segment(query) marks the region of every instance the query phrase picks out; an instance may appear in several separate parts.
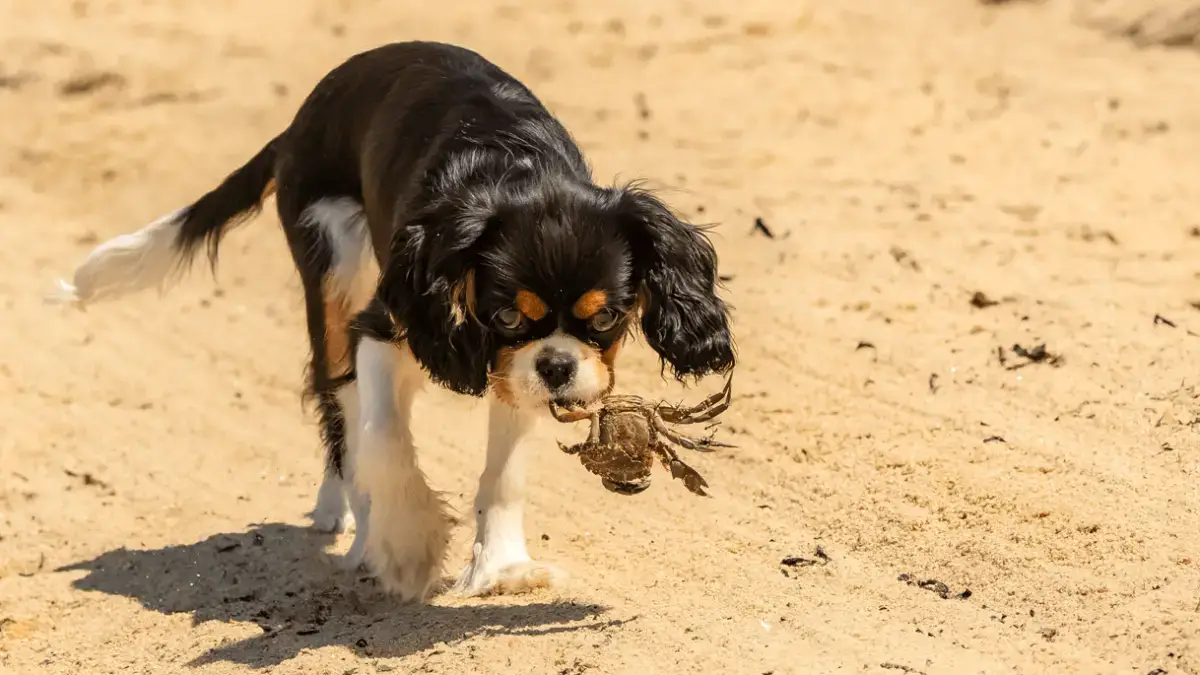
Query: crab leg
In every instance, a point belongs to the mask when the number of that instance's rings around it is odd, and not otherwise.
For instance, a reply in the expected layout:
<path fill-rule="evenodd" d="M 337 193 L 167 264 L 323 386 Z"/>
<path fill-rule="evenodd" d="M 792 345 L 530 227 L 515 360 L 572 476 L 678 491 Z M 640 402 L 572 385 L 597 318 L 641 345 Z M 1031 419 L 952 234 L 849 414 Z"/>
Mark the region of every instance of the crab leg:
<path fill-rule="evenodd" d="M 658 454 L 664 467 L 671 472 L 673 478 L 682 480 L 689 491 L 701 496 L 708 496 L 704 489 L 709 486 L 706 480 L 693 468 L 682 461 L 671 447 L 661 442 L 655 442 L 651 444 L 651 449 Z"/>
<path fill-rule="evenodd" d="M 657 454 L 663 467 L 670 470 L 671 466 L 671 462 L 681 461 L 676 451 L 667 444 L 657 440 L 652 440 L 650 446 L 651 450 Z"/>
<path fill-rule="evenodd" d="M 600 412 L 595 412 L 590 414 L 590 430 L 588 443 L 591 445 L 597 445 L 600 441 Z"/>
<path fill-rule="evenodd" d="M 595 417 L 596 415 L 590 411 L 584 408 L 568 408 L 562 407 L 555 403 L 551 402 L 549 408 L 551 414 L 559 423 L 572 423 Z"/>
<path fill-rule="evenodd" d="M 712 447 L 736 447 L 731 445 L 713 440 L 698 440 L 674 431 L 669 428 L 661 417 L 656 413 L 651 413 L 650 418 L 655 430 L 674 443 L 690 450 L 699 451 L 703 451 Z"/>
<path fill-rule="evenodd" d="M 588 413 L 586 417 L 578 417 L 574 419 L 565 420 L 555 415 L 556 419 L 560 421 L 578 421 L 584 419 L 590 419 L 591 423 L 589 435 L 589 439 L 586 444 L 580 444 L 569 447 L 558 441 L 558 445 L 564 453 L 575 455 L 585 446 L 593 446 L 599 444 L 600 432 L 600 425 L 599 421 L 600 415 L 597 411 L 596 413 Z M 587 413 L 587 411 L 573 411 L 572 414 Z"/>
<path fill-rule="evenodd" d="M 594 445 L 599 442 L 600 432 L 600 411 L 591 411 L 581 407 L 565 408 L 551 402 L 549 406 L 549 411 L 554 418 L 561 423 L 572 423 L 590 419 L 589 445 Z M 582 445 L 568 447 L 559 441 L 558 445 L 563 452 L 569 454 L 575 454 L 579 452 Z"/>
<path fill-rule="evenodd" d="M 712 395 L 697 405 L 683 409 L 671 406 L 660 406 L 660 413 L 666 421 L 675 424 L 692 424 L 712 420 L 727 410 L 731 404 L 731 381 L 728 381 L 722 390 Z"/>

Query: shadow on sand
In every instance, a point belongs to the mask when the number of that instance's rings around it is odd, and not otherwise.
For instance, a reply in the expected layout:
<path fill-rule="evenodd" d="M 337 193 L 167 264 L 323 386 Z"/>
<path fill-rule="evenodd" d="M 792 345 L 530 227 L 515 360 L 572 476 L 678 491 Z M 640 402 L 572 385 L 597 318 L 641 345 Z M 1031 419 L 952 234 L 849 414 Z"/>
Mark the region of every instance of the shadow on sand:
<path fill-rule="evenodd" d="M 238 642 L 215 647 L 191 662 L 193 666 L 225 661 L 261 667 L 279 664 L 308 649 L 340 644 L 361 656 L 398 657 L 425 651 L 437 644 L 488 634 L 537 635 L 568 631 L 601 629 L 624 622 L 595 620 L 608 608 L 566 601 L 522 604 L 479 603 L 471 606 L 403 605 L 381 594 L 369 578 L 338 570 L 323 552 L 334 537 L 302 527 L 272 522 L 241 533 L 218 534 L 196 543 L 151 550 L 115 549 L 90 560 L 63 567 L 60 571 L 85 571 L 89 574 L 73 582 L 75 588 L 137 599 L 145 608 L 166 614 L 190 613 L 195 624 L 210 621 L 255 623 L 263 633 Z"/>

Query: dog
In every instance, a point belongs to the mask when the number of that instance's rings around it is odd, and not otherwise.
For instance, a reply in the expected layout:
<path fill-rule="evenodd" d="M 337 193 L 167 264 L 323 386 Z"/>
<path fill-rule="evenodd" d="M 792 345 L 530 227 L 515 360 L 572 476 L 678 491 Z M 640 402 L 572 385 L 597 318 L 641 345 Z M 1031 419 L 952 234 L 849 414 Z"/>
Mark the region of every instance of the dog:
<path fill-rule="evenodd" d="M 475 501 L 475 544 L 454 588 L 467 595 L 525 590 L 553 584 L 564 575 L 555 567 L 530 559 L 523 526 L 526 460 L 519 443 L 552 401 L 588 404 L 611 392 L 620 344 L 637 330 L 679 381 L 730 371 L 736 359 L 728 305 L 718 294 L 717 255 L 704 229 L 683 220 L 655 195 L 635 184 L 602 188 L 593 182 L 590 166 L 568 132 L 525 85 L 474 51 L 445 43 L 418 41 L 388 44 L 352 56 L 321 78 L 286 129 L 199 200 L 138 230 L 104 242 L 60 286 L 58 298 L 85 305 L 175 283 L 204 248 L 214 268 L 223 234 L 259 211 L 272 194 L 302 286 L 310 348 L 306 393 L 315 403 L 328 462 L 313 513 L 314 527 L 333 532 L 346 527 L 348 506 L 357 532 L 344 561 L 353 568 L 363 564 L 386 590 L 406 600 L 427 600 L 439 582 L 454 519 L 419 467 L 409 426 L 413 398 L 427 381 L 462 395 L 490 399 L 486 459 Z"/>

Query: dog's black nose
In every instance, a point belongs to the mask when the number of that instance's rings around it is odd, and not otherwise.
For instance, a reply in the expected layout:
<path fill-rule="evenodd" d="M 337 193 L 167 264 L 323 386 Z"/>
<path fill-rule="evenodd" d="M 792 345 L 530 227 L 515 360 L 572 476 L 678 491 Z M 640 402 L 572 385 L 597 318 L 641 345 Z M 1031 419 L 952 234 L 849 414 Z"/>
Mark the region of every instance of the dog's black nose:
<path fill-rule="evenodd" d="M 549 350 L 539 354 L 535 364 L 536 369 L 549 390 L 555 390 L 559 389 L 570 383 L 576 371 L 577 365 L 575 359 L 563 352 Z"/>

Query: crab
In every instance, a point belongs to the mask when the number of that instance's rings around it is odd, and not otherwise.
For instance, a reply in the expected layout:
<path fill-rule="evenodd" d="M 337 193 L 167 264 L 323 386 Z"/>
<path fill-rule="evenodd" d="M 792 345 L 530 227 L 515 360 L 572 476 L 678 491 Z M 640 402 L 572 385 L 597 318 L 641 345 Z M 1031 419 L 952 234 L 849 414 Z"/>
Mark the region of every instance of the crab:
<path fill-rule="evenodd" d="M 637 494 L 649 488 L 651 470 L 656 457 L 675 479 L 681 479 L 689 491 L 701 496 L 707 496 L 708 483 L 697 471 L 682 461 L 671 444 L 693 450 L 702 451 L 717 447 L 735 447 L 710 439 L 696 439 L 672 430 L 668 425 L 696 424 L 714 419 L 728 409 L 731 402 L 731 379 L 721 391 L 693 407 L 677 407 L 659 403 L 649 403 L 640 397 L 631 395 L 611 395 L 601 399 L 599 406 L 594 408 L 551 402 L 549 411 L 559 423 L 573 423 L 590 419 L 590 433 L 587 441 L 571 446 L 559 443 L 560 449 L 567 454 L 576 455 L 587 470 L 601 477 L 603 486 L 611 492 L 626 495 Z"/>

